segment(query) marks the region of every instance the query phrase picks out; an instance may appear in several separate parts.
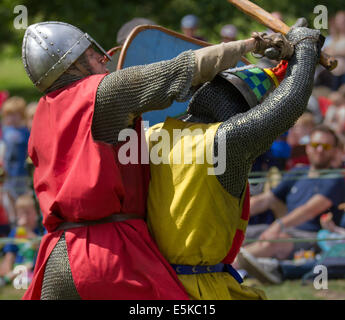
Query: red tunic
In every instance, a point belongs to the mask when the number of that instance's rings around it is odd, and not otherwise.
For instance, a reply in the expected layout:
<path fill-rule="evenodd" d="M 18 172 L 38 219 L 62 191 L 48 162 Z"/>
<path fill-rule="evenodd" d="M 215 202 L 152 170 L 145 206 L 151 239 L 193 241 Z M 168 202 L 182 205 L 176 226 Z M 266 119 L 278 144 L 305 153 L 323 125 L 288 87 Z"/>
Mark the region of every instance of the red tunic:
<path fill-rule="evenodd" d="M 55 91 L 41 98 L 35 115 L 29 143 L 29 154 L 35 166 L 34 185 L 43 215 L 43 223 L 49 233 L 42 238 L 35 269 L 34 278 L 23 299 L 40 299 L 43 277 L 46 262 L 63 231 L 53 231 L 63 221 L 76 222 L 86 220 L 96 220 L 117 213 L 134 213 L 145 216 L 149 177 L 149 165 L 120 164 L 116 155 L 120 145 L 115 148 L 105 143 L 93 141 L 91 127 L 97 87 L 104 75 L 94 75 L 76 82 L 64 89 Z M 186 292 L 171 267 L 159 252 L 149 233 L 145 221 L 138 219 L 70 229 L 65 232 L 65 236 L 72 275 L 79 295 L 84 299 L 188 299 Z M 140 120 L 135 129 L 140 139 L 143 134 Z M 141 153 L 139 146 L 138 153 L 140 159 Z"/>

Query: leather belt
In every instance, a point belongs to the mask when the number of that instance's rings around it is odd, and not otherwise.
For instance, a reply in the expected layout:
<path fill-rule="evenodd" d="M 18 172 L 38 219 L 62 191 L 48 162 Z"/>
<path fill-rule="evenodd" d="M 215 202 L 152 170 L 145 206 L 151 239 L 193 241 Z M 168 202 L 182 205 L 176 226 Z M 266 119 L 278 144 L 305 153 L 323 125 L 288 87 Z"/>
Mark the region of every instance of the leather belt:
<path fill-rule="evenodd" d="M 82 227 L 95 225 L 108 223 L 113 222 L 119 222 L 131 219 L 143 219 L 145 218 L 137 214 L 128 214 L 120 213 L 118 214 L 114 214 L 110 216 L 96 220 L 90 220 L 79 222 L 64 222 L 59 225 L 55 231 L 62 230 L 66 230 L 68 229 Z"/>

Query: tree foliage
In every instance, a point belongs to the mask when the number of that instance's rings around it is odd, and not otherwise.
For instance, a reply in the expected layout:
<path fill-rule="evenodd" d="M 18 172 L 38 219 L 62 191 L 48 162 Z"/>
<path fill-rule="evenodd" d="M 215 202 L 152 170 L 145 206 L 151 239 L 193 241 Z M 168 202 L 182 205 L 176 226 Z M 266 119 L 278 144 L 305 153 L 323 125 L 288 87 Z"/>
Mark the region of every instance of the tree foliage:
<path fill-rule="evenodd" d="M 147 0 L 143 1 L 137 0 L 99 0 L 95 1 L 75 0 L 51 0 L 47 1 L 37 0 L 1 0 L 0 7 L 0 45 L 12 44 L 19 53 L 24 30 L 16 30 L 13 25 L 13 21 L 16 16 L 13 12 L 15 5 L 25 5 L 28 10 L 28 24 L 49 20 L 57 20 L 67 22 L 77 26 L 94 37 L 105 49 L 116 45 L 116 33 L 123 24 L 135 17 L 146 17 L 165 27 L 175 30 L 180 32 L 180 21 L 183 16 L 190 13 L 197 15 L 200 19 L 200 34 L 214 43 L 220 40 L 219 31 L 224 24 L 232 23 L 238 27 L 241 38 L 248 36 L 253 31 L 266 29 L 224 0 Z M 312 23 L 315 16 L 313 12 L 315 6 L 322 4 L 328 8 L 329 15 L 333 15 L 338 10 L 343 9 L 343 0 L 292 0 L 288 1 L 276 0 L 254 0 L 257 4 L 268 11 L 278 11 L 282 12 L 286 23 L 291 25 L 296 18 L 304 16 Z"/>

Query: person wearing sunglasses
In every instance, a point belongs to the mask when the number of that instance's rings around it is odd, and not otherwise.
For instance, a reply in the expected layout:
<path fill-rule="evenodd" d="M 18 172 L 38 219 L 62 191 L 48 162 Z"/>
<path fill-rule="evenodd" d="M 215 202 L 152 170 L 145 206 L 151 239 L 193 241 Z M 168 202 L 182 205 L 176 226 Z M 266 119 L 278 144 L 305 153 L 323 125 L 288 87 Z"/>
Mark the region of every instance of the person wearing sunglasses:
<path fill-rule="evenodd" d="M 250 202 L 251 206 L 250 213 L 252 217 L 268 209 L 273 210 L 278 218 L 270 225 L 259 225 L 247 227 L 246 238 L 258 238 L 262 240 L 269 240 L 283 238 L 294 238 L 315 239 L 319 230 L 321 229 L 320 220 L 321 215 L 327 212 L 332 212 L 336 225 L 341 221 L 343 212 L 337 207 L 345 201 L 345 183 L 343 175 L 329 170 L 332 166 L 332 162 L 339 146 L 339 139 L 332 129 L 324 125 L 318 125 L 310 132 L 310 141 L 306 148 L 306 152 L 310 165 L 296 168 L 285 175 L 279 185 L 270 191 L 252 197 Z M 265 258 L 288 259 L 292 258 L 294 253 L 302 249 L 307 250 L 312 249 L 316 252 L 321 251 L 315 242 L 257 242 L 246 246 L 242 248 L 237 261 L 239 266 L 247 270 L 252 275 L 265 282 L 278 283 L 282 281 L 281 274 L 267 271 L 264 267 L 259 264 L 255 258 Z"/>

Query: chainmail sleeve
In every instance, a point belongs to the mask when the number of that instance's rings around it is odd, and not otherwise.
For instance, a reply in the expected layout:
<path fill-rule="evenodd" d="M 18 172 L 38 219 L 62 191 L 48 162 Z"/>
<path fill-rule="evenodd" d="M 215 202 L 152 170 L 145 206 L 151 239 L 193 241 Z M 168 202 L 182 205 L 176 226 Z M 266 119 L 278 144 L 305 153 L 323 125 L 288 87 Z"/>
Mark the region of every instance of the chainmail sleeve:
<path fill-rule="evenodd" d="M 103 78 L 97 90 L 95 107 L 92 125 L 92 133 L 95 140 L 106 142 L 112 144 L 116 144 L 118 135 L 121 130 L 129 126 L 134 118 L 147 111 L 162 109 L 167 108 L 174 100 L 179 101 L 185 101 L 189 96 L 195 68 L 195 53 L 191 50 L 183 53 L 173 59 L 147 65 L 131 67 L 111 73 Z"/>
<path fill-rule="evenodd" d="M 251 166 L 255 158 L 267 150 L 276 138 L 290 128 L 305 110 L 312 91 L 315 68 L 317 62 L 319 58 L 319 47 L 317 43 L 318 34 L 313 34 L 314 39 L 308 38 L 304 39 L 306 36 L 301 29 L 298 33 L 295 30 L 294 38 L 289 40 L 296 41 L 303 39 L 296 45 L 295 52 L 289 63 L 285 78 L 277 89 L 267 97 L 261 104 L 244 113 L 238 114 L 221 124 L 216 134 L 215 141 L 215 157 L 219 154 L 218 149 L 225 145 L 226 163 L 226 168 L 224 173 L 216 176 L 226 190 L 236 197 L 240 197 L 244 189 Z M 306 29 L 310 32 L 315 30 Z"/>

